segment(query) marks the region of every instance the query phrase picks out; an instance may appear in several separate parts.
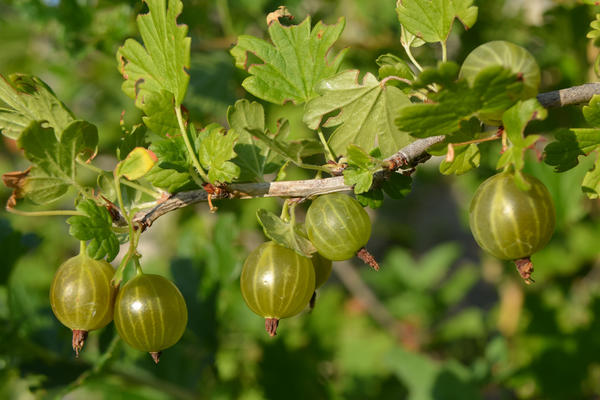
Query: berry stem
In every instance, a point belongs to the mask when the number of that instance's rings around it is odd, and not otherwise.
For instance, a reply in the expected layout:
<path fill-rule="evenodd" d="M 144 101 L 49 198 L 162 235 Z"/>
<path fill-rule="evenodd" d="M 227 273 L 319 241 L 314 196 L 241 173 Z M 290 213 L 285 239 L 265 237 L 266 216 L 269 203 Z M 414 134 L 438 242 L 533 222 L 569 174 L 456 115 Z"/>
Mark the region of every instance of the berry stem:
<path fill-rule="evenodd" d="M 375 259 L 368 251 L 365 247 L 363 247 L 356 253 L 357 257 L 370 266 L 376 271 L 380 270 L 379 269 L 379 265 Z"/>
<path fill-rule="evenodd" d="M 266 318 L 265 321 L 265 328 L 268 334 L 272 337 L 274 337 L 277 333 L 277 329 L 279 321 L 279 319 L 275 318 Z"/>
<path fill-rule="evenodd" d="M 73 330 L 72 343 L 72 347 L 76 354 L 76 358 L 80 357 L 79 356 L 79 353 L 82 349 L 85 343 L 85 341 L 88 335 L 88 331 L 84 330 Z"/>
<path fill-rule="evenodd" d="M 151 352 L 149 353 L 156 364 L 158 364 L 160 360 L 160 357 L 162 353 L 162 351 L 157 351 L 159 352 Z"/>
<path fill-rule="evenodd" d="M 531 261 L 530 257 L 526 257 L 521 259 L 515 260 L 514 262 L 518 271 L 520 275 L 523 279 L 526 284 L 531 284 L 536 282 L 531 278 L 531 276 L 534 270 L 533 264 Z"/>

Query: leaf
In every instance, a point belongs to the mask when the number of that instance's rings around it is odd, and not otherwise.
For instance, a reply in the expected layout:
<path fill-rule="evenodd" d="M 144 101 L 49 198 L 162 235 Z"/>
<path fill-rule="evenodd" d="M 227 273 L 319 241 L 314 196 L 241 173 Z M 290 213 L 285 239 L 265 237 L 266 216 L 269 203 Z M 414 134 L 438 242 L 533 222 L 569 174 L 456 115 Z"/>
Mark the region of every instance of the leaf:
<path fill-rule="evenodd" d="M 23 198 L 25 195 L 25 191 L 24 187 L 26 182 L 26 179 L 31 171 L 31 167 L 30 167 L 23 171 L 17 171 L 9 172 L 2 174 L 2 180 L 4 184 L 7 188 L 13 189 L 13 192 L 7 201 L 6 206 L 7 209 L 13 208 L 16 206 L 17 200 Z"/>
<path fill-rule="evenodd" d="M 154 165 L 158 160 L 155 154 L 151 151 L 142 147 L 136 147 L 129 153 L 125 159 L 117 164 L 116 173 L 119 176 L 123 176 L 130 180 L 136 180 L 142 178 Z"/>
<path fill-rule="evenodd" d="M 600 95 L 595 94 L 587 105 L 583 107 L 582 112 L 587 122 L 591 125 L 595 127 L 600 127 Z"/>
<path fill-rule="evenodd" d="M 352 144 L 348 146 L 347 153 L 347 161 L 348 165 L 343 172 L 345 185 L 354 186 L 354 194 L 360 194 L 369 191 L 371 187 L 374 173 L 382 169 L 382 161 L 376 159 L 372 157 L 359 147 Z"/>
<path fill-rule="evenodd" d="M 381 148 L 383 157 L 391 155 L 412 141 L 408 134 L 397 128 L 393 121 L 400 106 L 411 104 L 409 98 L 398 88 L 391 86 L 381 86 L 379 81 L 369 72 L 364 76 L 362 84 L 358 84 L 358 71 L 345 71 L 332 78 L 323 81 L 319 84 L 318 91 L 321 96 L 308 102 L 305 109 L 304 122 L 312 129 L 317 129 L 320 125 L 327 127 L 338 126 L 329 138 L 329 145 L 337 155 L 345 154 L 348 145 L 354 144 L 368 151 L 377 147 Z M 322 119 L 325 115 L 338 110 L 338 114 L 329 118 L 322 124 Z"/>
<path fill-rule="evenodd" d="M 227 119 L 232 131 L 238 134 L 238 141 L 234 148 L 237 156 L 233 161 L 241 168 L 240 180 L 245 181 L 263 181 L 263 176 L 266 171 L 268 161 L 271 150 L 267 144 L 260 140 L 251 133 L 251 131 L 265 132 L 265 116 L 263 106 L 259 103 L 243 99 L 237 101 L 234 105 L 229 107 L 227 111 Z"/>
<path fill-rule="evenodd" d="M 204 169 L 208 170 L 208 177 L 212 183 L 222 183 L 231 182 L 239 176 L 240 168 L 230 160 L 236 157 L 234 147 L 239 136 L 236 132 L 231 131 L 227 132 L 222 127 L 217 124 L 209 124 L 201 134 L 203 138 L 198 148 L 199 161 Z"/>
<path fill-rule="evenodd" d="M 82 241 L 89 241 L 87 248 L 87 255 L 95 259 L 101 259 L 106 258 L 109 262 L 115 258 L 119 251 L 119 242 L 116 236 L 112 230 L 112 219 L 107 209 L 97 205 L 91 200 L 87 199 L 80 202 L 76 208 L 80 211 L 86 214 L 86 216 L 73 216 L 67 219 L 67 223 L 70 224 L 69 234 Z"/>
<path fill-rule="evenodd" d="M 524 153 L 526 149 L 532 146 L 540 137 L 539 135 L 529 135 L 524 138 L 524 132 L 528 123 L 535 119 L 545 119 L 548 111 L 535 99 L 528 99 L 530 100 L 520 101 L 504 113 L 503 118 L 504 129 L 511 145 L 502 155 L 497 164 L 496 168 L 499 169 L 512 164 L 515 174 L 515 182 L 522 190 L 528 190 L 531 186 L 524 178 L 521 172 L 524 166 Z"/>
<path fill-rule="evenodd" d="M 45 121 L 57 132 L 62 132 L 74 118 L 70 110 L 60 101 L 56 97 L 52 90 L 40 79 L 32 75 L 18 74 L 13 74 L 6 78 L 0 74 L 0 99 L 9 107 L 0 107 L 0 132 L 11 139 L 17 139 L 23 130 L 29 126 L 33 121 Z"/>
<path fill-rule="evenodd" d="M 477 18 L 478 8 L 472 5 L 473 0 L 399 0 L 396 9 L 400 23 L 411 33 L 423 40 L 430 43 L 437 42 L 445 42 L 451 30 L 454 19 L 458 18 L 467 30 L 475 23 Z"/>
<path fill-rule="evenodd" d="M 600 157 L 598 157 L 595 162 L 593 167 L 585 175 L 582 184 L 582 191 L 586 194 L 588 198 L 593 199 L 600 198 Z"/>
<path fill-rule="evenodd" d="M 372 209 L 376 209 L 382 206 L 384 200 L 383 191 L 378 188 L 376 189 L 372 189 L 364 193 L 356 194 L 356 198 L 363 207 L 369 206 Z"/>
<path fill-rule="evenodd" d="M 25 194 L 29 199 L 38 204 L 46 204 L 56 200 L 66 193 L 70 186 L 79 186 L 76 180 L 76 172 L 75 163 L 78 155 L 94 153 L 98 142 L 97 130 L 95 126 L 83 121 L 73 121 L 62 133 L 60 143 L 57 139 L 53 129 L 42 127 L 42 122 L 32 122 L 22 133 L 17 142 L 18 146 L 24 150 L 25 157 L 35 165 L 32 169 L 25 182 L 24 189 Z"/>
<path fill-rule="evenodd" d="M 271 212 L 263 209 L 258 209 L 256 214 L 259 222 L 262 226 L 264 232 L 267 237 L 279 244 L 295 251 L 299 254 L 306 257 L 311 257 L 311 254 L 315 253 L 316 249 L 313 245 L 301 232 L 301 228 L 292 223 L 284 221 Z"/>
<path fill-rule="evenodd" d="M 153 185 L 172 193 L 189 188 L 195 187 L 191 176 L 192 166 L 191 162 L 188 157 L 187 149 L 181 136 L 178 136 L 171 139 L 154 140 L 149 149 L 157 156 L 158 161 L 148 173 L 143 177 Z"/>
<path fill-rule="evenodd" d="M 403 34 L 403 36 L 407 37 L 406 42 L 413 47 L 417 47 L 423 43 L 416 43 L 410 36 L 415 36 L 427 42 L 445 42 L 450 32 L 455 16 L 462 20 L 465 30 L 469 28 L 475 23 L 477 16 L 477 7 L 471 6 L 472 1 L 454 1 L 457 5 L 456 10 L 451 0 L 398 0 L 396 10 L 403 29 L 410 33 L 409 35 Z"/>
<path fill-rule="evenodd" d="M 140 124 L 133 126 L 131 130 L 125 130 L 124 135 L 121 139 L 119 145 L 117 149 L 117 157 L 120 161 L 129 154 L 134 148 L 138 147 L 142 147 L 146 148 L 148 144 L 146 140 L 146 135 L 147 131 L 146 126 Z"/>
<path fill-rule="evenodd" d="M 555 141 L 547 145 L 544 150 L 545 155 L 544 159 L 545 163 L 554 166 L 556 172 L 564 172 L 574 167 L 579 164 L 578 157 L 581 155 L 587 155 L 597 148 L 600 144 L 600 129 L 586 128 L 578 128 L 580 129 L 560 130 L 555 133 Z"/>
<path fill-rule="evenodd" d="M 377 65 L 379 66 L 378 75 L 379 79 L 382 80 L 387 77 L 394 76 L 406 79 L 412 81 L 415 77 L 407 62 L 390 53 L 379 56 L 376 60 Z M 392 79 L 389 83 L 398 86 L 406 86 L 406 83 Z"/>
<path fill-rule="evenodd" d="M 387 180 L 385 180 L 382 186 L 383 191 L 392 199 L 400 199 L 404 198 L 411 192 L 412 178 L 396 172 L 391 174 Z"/>
<path fill-rule="evenodd" d="M 516 103 L 523 86 L 518 77 L 500 66 L 493 66 L 484 69 L 476 76 L 472 88 L 462 79 L 429 96 L 435 103 L 408 104 L 401 108 L 398 113 L 395 122 L 399 129 L 409 132 L 412 136 L 420 138 L 441 135 L 448 135 L 460 129 L 460 124 L 474 116 L 482 117 L 501 113 Z M 442 83 L 448 84 L 444 74 L 440 76 L 444 76 Z M 441 68 L 446 68 L 442 64 Z"/>
<path fill-rule="evenodd" d="M 187 36 L 187 26 L 177 24 L 177 18 L 183 7 L 182 1 L 178 0 L 166 0 L 145 0 L 148 6 L 149 13 L 137 15 L 137 25 L 142 37 L 143 45 L 133 39 L 127 39 L 117 52 L 117 59 L 119 63 L 119 69 L 125 80 L 122 86 L 123 92 L 136 101 L 135 105 L 145 113 L 144 122 L 151 130 L 160 135 L 168 135 L 178 131 L 178 124 L 175 115 L 175 107 L 179 107 L 185 95 L 190 78 L 187 72 L 190 67 L 190 47 L 191 39 Z"/>
<path fill-rule="evenodd" d="M 278 21 L 271 23 L 268 29 L 272 44 L 252 36 L 243 35 L 238 38 L 238 42 L 230 51 L 231 55 L 235 58 L 236 66 L 247 71 L 251 76 L 245 79 L 242 85 L 248 92 L 257 97 L 276 104 L 282 104 L 291 101 L 297 104 L 305 102 L 316 96 L 316 86 L 319 81 L 330 77 L 337 73 L 346 50 L 342 50 L 336 55 L 330 50 L 343 31 L 346 21 L 341 17 L 335 25 L 326 25 L 321 22 L 317 23 L 311 31 L 311 20 L 308 16 L 300 25 L 284 26 Z M 255 62 L 250 60 L 260 60 Z"/>
<path fill-rule="evenodd" d="M 454 146 L 454 157 L 452 161 L 444 160 L 440 165 L 440 172 L 445 175 L 455 174 L 458 175 L 464 174 L 474 168 L 480 167 L 480 156 L 479 147 L 473 143 L 468 145 L 458 146 Z"/>

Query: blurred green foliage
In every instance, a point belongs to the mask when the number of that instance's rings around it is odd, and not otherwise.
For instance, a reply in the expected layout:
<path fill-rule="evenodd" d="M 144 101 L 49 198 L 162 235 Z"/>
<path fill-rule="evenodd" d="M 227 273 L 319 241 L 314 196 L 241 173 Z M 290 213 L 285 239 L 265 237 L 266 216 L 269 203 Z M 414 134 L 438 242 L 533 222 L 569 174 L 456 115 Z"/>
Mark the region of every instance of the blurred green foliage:
<path fill-rule="evenodd" d="M 255 209 L 278 210 L 279 201 L 268 199 L 220 203 L 217 214 L 209 214 L 204 204 L 164 216 L 143 236 L 140 245 L 145 270 L 171 277 L 182 291 L 189 308 L 189 326 L 181 341 L 163 354 L 159 365 L 117 340 L 113 325 L 91 334 L 80 359 L 73 358 L 69 332 L 52 316 L 47 293 L 55 269 L 79 247 L 67 234 L 68 227 L 60 217 L 29 218 L 0 214 L 0 399 L 66 398 L 71 399 L 487 399 L 591 399 L 600 396 L 600 277 L 597 242 L 600 232 L 598 201 L 585 200 L 578 187 L 594 160 L 586 159 L 569 172 L 558 174 L 532 156 L 524 169 L 546 183 L 556 203 L 558 228 L 549 246 L 534 256 L 536 285 L 525 288 L 511 264 L 500 262 L 480 252 L 467 229 L 468 202 L 479 183 L 492 173 L 500 152 L 498 143 L 481 145 L 481 168 L 460 177 L 441 176 L 434 161 L 419 167 L 410 196 L 402 200 L 389 200 L 373 215 L 374 233 L 369 245 L 382 264 L 377 274 L 360 265 L 334 265 L 334 277 L 319 291 L 316 309 L 281 323 L 278 337 L 268 338 L 261 319 L 248 310 L 241 297 L 238 280 L 244 256 L 265 239 L 256 222 Z M 135 16 L 142 8 L 141 2 L 112 0 L 4 0 L 0 2 L 0 71 L 5 74 L 20 72 L 39 75 L 77 115 L 98 125 L 102 150 L 114 149 L 120 137 L 119 120 L 123 110 L 126 123 L 138 122 L 140 115 L 121 91 L 114 53 L 125 38 L 135 36 Z M 488 0 L 479 2 L 479 20 L 471 30 L 454 29 L 449 42 L 449 58 L 460 63 L 468 52 L 486 40 L 511 40 L 530 49 L 542 67 L 542 91 L 580 84 L 591 80 L 593 56 L 585 35 L 597 9 L 571 1 L 529 1 Z M 249 97 L 240 87 L 245 74 L 236 69 L 228 51 L 241 32 L 266 37 L 265 15 L 280 4 L 269 0 L 188 0 L 181 19 L 189 25 L 192 38 L 191 84 L 185 103 L 200 124 L 226 123 L 225 110 L 239 97 Z M 342 14 L 348 21 L 340 45 L 351 47 L 344 63 L 363 72 L 376 72 L 375 58 L 389 52 L 403 58 L 394 1 L 344 0 L 290 1 L 286 4 L 298 21 L 311 13 L 313 21 L 335 22 Z M 531 129 L 551 137 L 557 127 L 584 126 L 579 107 L 552 110 L 545 121 L 533 123 Z M 0 169 L 2 173 L 26 166 L 12 143 L 5 139 L 0 148 Z M 268 124 L 274 124 L 278 115 L 288 115 L 296 138 L 306 132 L 295 109 L 290 106 L 269 106 Z M 376 310 L 349 281 L 354 270 L 384 308 Z M 434 46 L 423 46 L 414 51 L 424 65 L 433 65 L 440 50 Z M 1 187 L 0 202 L 6 202 L 10 191 Z"/>

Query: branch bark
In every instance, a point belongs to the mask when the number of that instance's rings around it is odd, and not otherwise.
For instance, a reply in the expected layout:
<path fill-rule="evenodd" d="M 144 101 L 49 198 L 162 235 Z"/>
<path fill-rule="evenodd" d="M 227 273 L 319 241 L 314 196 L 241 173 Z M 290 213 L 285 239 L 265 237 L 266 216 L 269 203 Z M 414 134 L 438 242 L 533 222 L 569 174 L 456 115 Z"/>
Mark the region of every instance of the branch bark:
<path fill-rule="evenodd" d="M 336 176 L 328 178 L 296 181 L 288 181 L 257 183 L 238 183 L 228 185 L 225 190 L 220 193 L 211 195 L 211 199 L 235 198 L 246 199 L 260 197 L 298 197 L 302 198 L 336 192 L 351 191 L 352 187 L 345 184 L 343 176 Z M 152 209 L 139 212 L 133 220 L 140 223 L 144 229 L 149 226 L 159 217 L 169 212 L 197 203 L 207 201 L 209 195 L 204 189 L 178 193 L 172 196 Z M 596 94 L 600 94 L 600 83 L 589 83 L 583 85 L 539 94 L 537 98 L 541 105 L 547 108 L 553 108 L 579 104 L 588 102 Z M 442 142 L 446 136 L 441 135 L 416 140 L 400 150 L 392 156 L 386 159 L 391 171 L 399 172 L 404 169 L 409 169 L 428 159 L 427 149 L 435 144 Z M 390 171 L 384 171 L 375 175 L 374 181 L 385 179 L 384 175 Z"/>

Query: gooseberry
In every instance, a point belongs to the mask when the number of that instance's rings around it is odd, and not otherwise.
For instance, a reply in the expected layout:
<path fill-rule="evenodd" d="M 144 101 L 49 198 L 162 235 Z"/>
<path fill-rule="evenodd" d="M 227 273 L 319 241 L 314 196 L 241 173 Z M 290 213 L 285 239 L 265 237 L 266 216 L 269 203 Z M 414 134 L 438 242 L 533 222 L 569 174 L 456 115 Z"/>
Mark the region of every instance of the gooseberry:
<path fill-rule="evenodd" d="M 292 250 L 272 242 L 266 242 L 251 252 L 244 263 L 240 280 L 241 292 L 245 302 L 254 313 L 265 318 L 265 327 L 270 336 L 276 335 L 277 327 L 280 319 L 291 317 L 301 312 L 307 305 L 315 289 L 315 269 L 310 259 L 300 255 Z"/>
<path fill-rule="evenodd" d="M 339 192 L 320 196 L 313 200 L 307 212 L 305 223 L 308 236 L 310 240 L 321 255 L 328 259 L 336 261 L 346 260 L 357 255 L 377 270 L 379 267 L 373 258 L 364 248 L 369 239 L 371 232 L 371 223 L 368 215 L 358 201 L 347 195 Z"/>
<path fill-rule="evenodd" d="M 506 260 L 514 260 L 521 275 L 527 283 L 532 282 L 531 275 L 533 268 L 530 260 L 530 256 L 544 247 L 550 239 L 553 233 L 555 225 L 555 212 L 552 199 L 546 187 L 538 179 L 523 173 L 524 178 L 530 185 L 530 190 L 522 190 L 517 186 L 512 172 L 504 172 L 493 176 L 482 183 L 477 190 L 471 202 L 469 214 L 470 227 L 476 241 L 481 248 L 498 258 Z"/>
<path fill-rule="evenodd" d="M 115 301 L 114 322 L 120 337 L 131 346 L 139 350 L 149 352 L 156 363 L 158 363 L 161 352 L 179 341 L 185 330 L 188 318 L 186 303 L 179 289 L 169 280 L 159 275 L 139 273 L 136 277 L 128 281 L 120 290 Z"/>
<path fill-rule="evenodd" d="M 112 286 L 111 281 L 114 274 L 114 269 L 109 263 L 103 260 L 95 260 L 82 253 L 65 261 L 58 269 L 55 274 L 50 289 L 50 303 L 54 314 L 62 324 L 72 329 L 73 333 L 72 345 L 77 357 L 82 349 L 89 331 L 105 327 L 113 318 L 113 308 L 116 289 Z"/>

